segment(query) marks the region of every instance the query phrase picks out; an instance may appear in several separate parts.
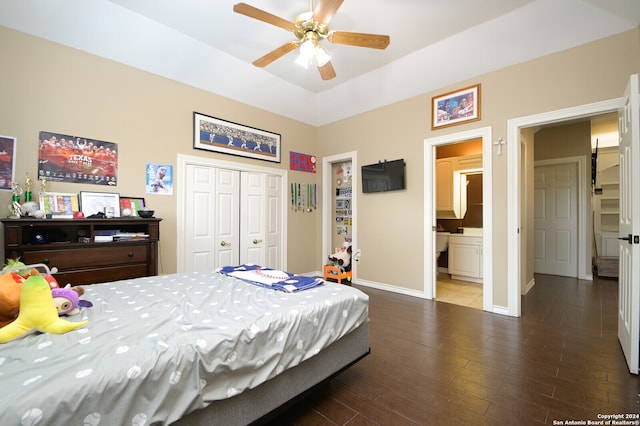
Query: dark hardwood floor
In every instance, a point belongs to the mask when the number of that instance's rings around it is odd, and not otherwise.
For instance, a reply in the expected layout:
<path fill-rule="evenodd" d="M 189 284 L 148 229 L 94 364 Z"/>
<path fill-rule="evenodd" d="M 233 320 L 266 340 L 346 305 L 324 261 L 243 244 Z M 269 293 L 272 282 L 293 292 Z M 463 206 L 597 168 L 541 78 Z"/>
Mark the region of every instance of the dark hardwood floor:
<path fill-rule="evenodd" d="M 493 425 L 565 424 L 564 420 L 602 420 L 598 415 L 640 413 L 640 378 L 628 372 L 625 360 L 617 339 L 617 281 L 597 279 L 592 282 L 537 274 L 535 287 L 522 300 L 522 318 L 513 318 L 441 302 L 430 301 L 357 286 L 370 296 L 370 355 L 318 389 L 280 415 L 273 425 Z"/>

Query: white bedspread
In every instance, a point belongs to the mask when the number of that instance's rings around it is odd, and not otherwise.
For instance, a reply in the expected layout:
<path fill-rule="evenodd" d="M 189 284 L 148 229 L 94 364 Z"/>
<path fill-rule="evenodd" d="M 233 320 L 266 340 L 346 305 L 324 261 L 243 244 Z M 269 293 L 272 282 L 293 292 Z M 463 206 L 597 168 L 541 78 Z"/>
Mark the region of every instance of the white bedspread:
<path fill-rule="evenodd" d="M 26 337 L 0 346 L 0 381 L 3 390 L 0 397 L 0 425 L 142 425 L 171 423 L 190 411 L 206 406 L 210 401 L 232 397 L 267 380 L 313 356 L 332 343 L 368 321 L 368 296 L 352 287 L 330 283 L 297 293 L 286 293 L 256 286 L 212 272 L 176 274 L 86 286 L 84 298 L 95 305 L 69 320 L 89 319 L 89 323 L 83 328 L 61 335 L 39 334 Z"/>

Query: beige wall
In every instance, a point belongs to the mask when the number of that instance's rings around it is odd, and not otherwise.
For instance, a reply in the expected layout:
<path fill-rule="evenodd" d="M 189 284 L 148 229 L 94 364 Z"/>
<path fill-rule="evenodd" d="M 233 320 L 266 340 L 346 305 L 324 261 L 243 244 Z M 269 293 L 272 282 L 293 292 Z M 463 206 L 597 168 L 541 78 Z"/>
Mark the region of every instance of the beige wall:
<path fill-rule="evenodd" d="M 118 186 L 113 188 L 103 186 L 65 183 L 49 183 L 47 190 L 55 192 L 104 191 L 145 198 L 148 205 L 161 217 L 160 273 L 176 272 L 176 193 L 170 196 L 145 194 L 145 166 L 147 162 L 173 164 L 175 169 L 178 154 L 196 155 L 283 169 L 289 169 L 288 154 L 290 150 L 311 154 L 315 151 L 316 129 L 311 126 L 219 96 L 79 51 L 0 27 L 0 56 L 3 62 L 0 81 L 0 91 L 3 100 L 0 106 L 0 135 L 17 137 L 16 180 L 23 185 L 27 171 L 34 179 L 37 175 L 38 134 L 41 130 L 118 143 Z M 282 162 L 278 164 L 192 149 L 194 111 L 278 133 L 282 136 Z M 319 213 L 307 214 L 289 212 L 288 239 L 288 267 L 295 272 L 317 271 L 320 248 L 312 242 L 319 240 Z M 314 183 L 317 176 L 311 173 L 289 172 L 289 182 Z M 0 192 L 0 206 L 9 205 L 10 192 Z"/>
<path fill-rule="evenodd" d="M 358 222 L 359 241 L 363 254 L 358 266 L 358 278 L 365 280 L 395 285 L 411 290 L 421 291 L 423 287 L 423 175 L 426 171 L 423 162 L 423 139 L 491 125 L 494 139 L 502 138 L 507 141 L 507 120 L 584 104 L 620 97 L 631 74 L 640 72 L 640 38 L 638 29 L 569 50 L 480 76 L 411 99 L 321 127 L 318 131 L 318 154 L 322 156 L 357 149 L 359 162 L 366 163 L 382 158 L 407 158 L 407 191 L 373 196 L 358 194 Z M 497 156 L 496 149 L 492 149 L 493 179 L 493 233 L 494 305 L 507 307 L 507 287 L 507 162 L 509 146 L 517 141 L 509 141 L 502 156 Z M 482 120 L 435 131 L 430 129 L 431 97 L 477 83 L 482 83 Z"/>
<path fill-rule="evenodd" d="M 535 133 L 534 140 L 534 149 L 535 161 L 561 158 L 577 156 L 586 156 L 590 161 L 591 147 L 591 124 L 587 121 L 545 128 Z"/>
<path fill-rule="evenodd" d="M 357 150 L 359 165 L 386 159 L 405 158 L 407 170 L 407 190 L 381 194 L 357 194 L 359 245 L 363 253 L 357 269 L 360 279 L 420 292 L 423 288 L 423 175 L 423 140 L 427 138 L 491 125 L 494 139 L 507 139 L 507 120 L 548 111 L 620 97 L 630 74 L 640 72 L 640 34 L 637 29 L 580 47 L 484 75 L 344 120 L 317 128 L 93 56 L 0 27 L 0 54 L 4 63 L 0 88 L 4 101 L 0 109 L 0 133 L 19 137 L 17 176 L 21 182 L 26 171 L 35 176 L 38 131 L 45 130 L 89 137 L 119 143 L 120 155 L 118 192 L 132 196 L 143 195 L 165 220 L 162 225 L 161 261 L 164 273 L 174 272 L 176 231 L 175 214 L 176 196 L 144 195 L 144 166 L 147 161 L 175 164 L 177 153 L 207 156 L 216 154 L 192 150 L 192 112 L 196 111 L 280 133 L 283 139 L 283 162 L 272 167 L 288 168 L 287 153 L 291 150 L 317 155 L 319 167 L 317 175 L 289 172 L 289 181 L 322 183 L 321 157 Z M 507 155 L 498 156 L 493 149 L 493 175 L 494 305 L 507 306 Z M 482 83 L 482 120 L 435 131 L 430 128 L 431 97 L 477 83 Z M 320 212 L 312 214 L 289 214 L 289 269 L 295 272 L 319 270 L 319 261 L 328 254 L 321 252 Z M 64 192 L 98 189 L 94 186 L 51 184 L 50 190 Z M 0 203 L 8 204 L 9 193 L 1 193 Z M 226 160 L 249 162 L 257 161 L 224 156 Z"/>

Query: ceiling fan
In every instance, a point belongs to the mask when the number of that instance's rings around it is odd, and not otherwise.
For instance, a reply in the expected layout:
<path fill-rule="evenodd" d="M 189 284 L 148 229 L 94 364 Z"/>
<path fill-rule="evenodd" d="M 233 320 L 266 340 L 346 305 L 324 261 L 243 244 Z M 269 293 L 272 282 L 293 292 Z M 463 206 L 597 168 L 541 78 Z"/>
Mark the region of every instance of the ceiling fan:
<path fill-rule="evenodd" d="M 384 49 L 389 45 L 390 39 L 389 35 L 383 35 L 336 31 L 329 31 L 328 23 L 345 0 L 323 0 L 314 11 L 313 6 L 313 0 L 310 0 L 309 11 L 302 13 L 296 17 L 294 22 L 282 18 L 244 3 L 239 3 L 233 6 L 234 12 L 277 26 L 291 32 L 296 36 L 297 40 L 289 42 L 275 49 L 253 62 L 256 67 L 264 67 L 299 47 L 300 55 L 296 62 L 306 68 L 314 59 L 323 80 L 330 80 L 336 76 L 330 57 L 319 42 L 325 39 L 334 44 L 338 44 L 379 49 Z"/>

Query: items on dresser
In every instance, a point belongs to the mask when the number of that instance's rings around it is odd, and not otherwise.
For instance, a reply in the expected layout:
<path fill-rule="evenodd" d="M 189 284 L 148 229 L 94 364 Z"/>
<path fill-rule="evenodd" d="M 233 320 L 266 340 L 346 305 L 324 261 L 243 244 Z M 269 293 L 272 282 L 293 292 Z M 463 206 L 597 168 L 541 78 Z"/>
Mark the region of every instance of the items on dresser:
<path fill-rule="evenodd" d="M 19 258 L 26 264 L 42 263 L 59 270 L 56 276 L 61 284 L 81 285 L 156 275 L 158 271 L 159 224 L 162 219 L 156 218 L 146 219 L 133 217 L 129 218 L 94 219 L 3 219 L 5 259 Z"/>

